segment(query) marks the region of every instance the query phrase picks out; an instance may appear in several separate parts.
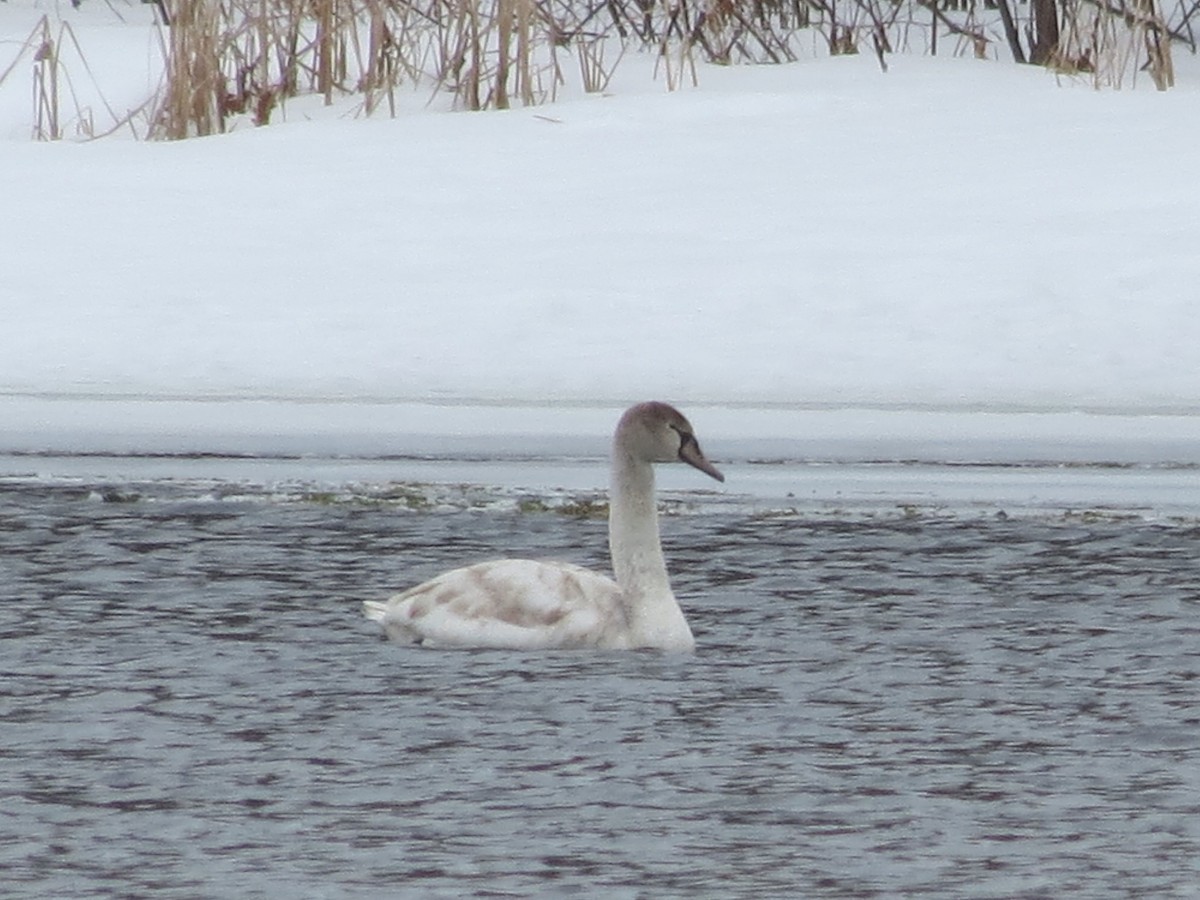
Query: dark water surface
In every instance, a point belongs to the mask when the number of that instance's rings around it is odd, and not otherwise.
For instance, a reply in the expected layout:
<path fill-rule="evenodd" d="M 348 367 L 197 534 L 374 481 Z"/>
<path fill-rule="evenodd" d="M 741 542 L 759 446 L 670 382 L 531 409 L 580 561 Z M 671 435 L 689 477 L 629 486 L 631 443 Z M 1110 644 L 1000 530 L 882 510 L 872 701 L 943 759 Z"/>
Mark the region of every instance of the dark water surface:
<path fill-rule="evenodd" d="M 399 491 L 386 502 L 348 502 L 316 494 L 280 496 L 15 481 L 0 485 L 0 863 L 6 896 L 285 896 L 932 897 L 1200 897 L 1200 529 L 1194 520 L 1110 516 L 776 513 L 718 509 L 664 520 L 667 554 L 699 644 L 699 654 L 434 652 L 383 643 L 357 606 L 456 564 L 505 554 L 554 556 L 604 568 L 604 521 L 539 510 L 436 509 Z"/>

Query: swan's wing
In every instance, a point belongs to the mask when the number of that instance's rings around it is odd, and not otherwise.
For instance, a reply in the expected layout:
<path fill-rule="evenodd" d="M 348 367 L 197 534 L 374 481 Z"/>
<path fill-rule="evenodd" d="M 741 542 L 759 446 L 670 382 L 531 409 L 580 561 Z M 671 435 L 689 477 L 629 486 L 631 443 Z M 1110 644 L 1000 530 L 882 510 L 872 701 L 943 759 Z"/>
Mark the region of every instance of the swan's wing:
<path fill-rule="evenodd" d="M 380 622 L 391 639 L 434 646 L 530 649 L 553 647 L 625 647 L 628 625 L 617 584 L 610 579 L 580 567 L 564 563 L 523 560 L 499 560 L 453 570 L 382 602 L 363 604 L 366 616 Z"/>

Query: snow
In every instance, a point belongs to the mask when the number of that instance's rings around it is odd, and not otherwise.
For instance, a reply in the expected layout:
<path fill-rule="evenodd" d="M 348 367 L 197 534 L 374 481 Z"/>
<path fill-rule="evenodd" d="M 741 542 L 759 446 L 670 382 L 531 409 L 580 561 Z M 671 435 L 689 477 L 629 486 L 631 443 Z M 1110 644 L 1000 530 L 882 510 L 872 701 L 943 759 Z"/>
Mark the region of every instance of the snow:
<path fill-rule="evenodd" d="M 1196 316 L 1200 66 L 1177 50 L 1178 87 L 1101 92 L 1035 68 L 956 58 L 893 55 L 886 75 L 866 56 L 757 67 L 701 67 L 698 88 L 667 93 L 661 79 L 622 77 L 615 93 L 499 113 L 424 112 L 419 97 L 397 119 L 326 116 L 176 143 L 146 143 L 118 135 L 93 141 L 31 142 L 28 86 L 15 77 L 0 85 L 0 312 L 0 450 L 176 449 L 209 451 L 274 445 L 364 453 L 400 438 L 527 435 L 604 433 L 622 404 L 653 396 L 706 412 L 717 439 L 824 439 L 815 454 L 857 439 L 863 448 L 970 440 L 1003 457 L 1083 452 L 1195 460 L 1200 406 L 1200 317 Z M 157 78 L 152 37 L 137 23 L 88 31 L 88 64 L 121 110 L 140 104 Z M 10 54 L 29 31 L 28 6 L 0 5 L 0 53 Z M 997 449 L 998 437 L 1017 434 L 1043 446 Z"/>

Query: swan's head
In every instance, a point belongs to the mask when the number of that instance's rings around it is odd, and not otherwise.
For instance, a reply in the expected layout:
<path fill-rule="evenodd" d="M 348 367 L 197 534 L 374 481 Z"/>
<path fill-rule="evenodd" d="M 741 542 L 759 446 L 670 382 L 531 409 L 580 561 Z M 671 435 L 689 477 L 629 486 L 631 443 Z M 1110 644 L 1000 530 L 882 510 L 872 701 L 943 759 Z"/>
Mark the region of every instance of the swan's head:
<path fill-rule="evenodd" d="M 615 438 L 618 448 L 648 462 L 685 462 L 719 481 L 724 482 L 724 476 L 703 454 L 688 420 L 675 408 L 663 402 L 652 401 L 638 404 L 627 410 L 618 424 Z"/>

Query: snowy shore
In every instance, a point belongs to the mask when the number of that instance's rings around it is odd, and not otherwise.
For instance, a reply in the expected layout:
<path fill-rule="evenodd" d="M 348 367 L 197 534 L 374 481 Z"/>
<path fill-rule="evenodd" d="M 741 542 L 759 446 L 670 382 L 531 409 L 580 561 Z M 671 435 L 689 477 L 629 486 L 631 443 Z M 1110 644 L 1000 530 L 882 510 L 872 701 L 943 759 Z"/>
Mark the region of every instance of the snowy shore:
<path fill-rule="evenodd" d="M 1 217 L 0 452 L 419 453 L 430 446 L 521 454 L 542 446 L 602 447 L 617 408 L 648 396 L 677 401 L 716 443 L 747 456 L 766 450 L 783 457 L 1057 459 L 1195 462 L 1200 411 L 1199 179 L 1188 177 L 1200 139 L 1200 67 L 1180 53 L 1176 89 L 1099 92 L 1030 67 L 955 58 L 894 57 L 886 75 L 866 56 L 763 67 L 703 68 L 698 88 L 670 94 L 652 80 L 605 95 L 501 113 L 414 112 L 395 119 L 302 121 L 173 144 L 113 139 L 40 145 L 20 138 L 22 105 L 1 97 L 0 191 L 11 214 Z"/>

